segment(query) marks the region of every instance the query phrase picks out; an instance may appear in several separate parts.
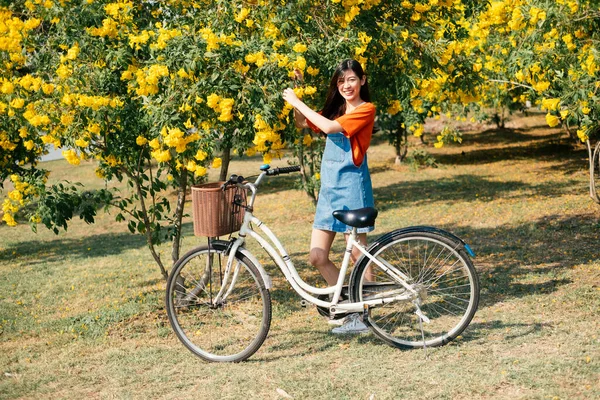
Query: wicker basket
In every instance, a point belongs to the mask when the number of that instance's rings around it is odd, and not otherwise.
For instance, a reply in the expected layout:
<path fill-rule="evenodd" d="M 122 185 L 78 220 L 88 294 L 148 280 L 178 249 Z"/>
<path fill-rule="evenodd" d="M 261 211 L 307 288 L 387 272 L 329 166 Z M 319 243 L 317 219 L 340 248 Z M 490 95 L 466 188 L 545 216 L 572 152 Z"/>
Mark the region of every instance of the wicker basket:
<path fill-rule="evenodd" d="M 243 219 L 245 208 L 233 204 L 234 197 L 237 193 L 241 196 L 242 204 L 245 204 L 246 196 L 245 191 L 239 191 L 236 187 L 230 186 L 224 192 L 221 188 L 223 182 L 216 182 L 199 185 L 193 185 L 191 189 L 192 198 L 194 235 L 198 236 L 217 237 L 229 234 L 240 229 Z"/>

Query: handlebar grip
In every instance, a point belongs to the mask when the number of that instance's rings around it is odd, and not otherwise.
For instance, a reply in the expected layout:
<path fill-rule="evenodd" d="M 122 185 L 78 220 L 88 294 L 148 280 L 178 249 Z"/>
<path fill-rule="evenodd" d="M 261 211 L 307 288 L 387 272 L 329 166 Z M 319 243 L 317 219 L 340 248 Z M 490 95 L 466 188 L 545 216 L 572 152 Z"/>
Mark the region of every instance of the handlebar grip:
<path fill-rule="evenodd" d="M 272 176 L 282 174 L 286 174 L 294 172 L 298 172 L 301 170 L 300 166 L 292 166 L 288 167 L 276 168 L 267 172 L 267 175 Z"/>

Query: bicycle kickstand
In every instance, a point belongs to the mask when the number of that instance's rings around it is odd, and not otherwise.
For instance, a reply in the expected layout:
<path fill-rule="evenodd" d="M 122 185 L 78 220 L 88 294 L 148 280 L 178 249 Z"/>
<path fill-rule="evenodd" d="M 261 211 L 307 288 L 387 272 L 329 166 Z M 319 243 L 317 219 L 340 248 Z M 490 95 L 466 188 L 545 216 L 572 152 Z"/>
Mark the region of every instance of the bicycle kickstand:
<path fill-rule="evenodd" d="M 417 302 L 414 303 L 414 304 L 416 308 L 415 314 L 419 317 L 419 324 L 421 332 L 423 343 L 423 347 L 425 354 L 425 358 L 428 359 L 428 355 L 427 348 L 425 340 L 423 326 L 423 322 L 429 324 L 430 320 L 427 316 L 423 314 Z"/>

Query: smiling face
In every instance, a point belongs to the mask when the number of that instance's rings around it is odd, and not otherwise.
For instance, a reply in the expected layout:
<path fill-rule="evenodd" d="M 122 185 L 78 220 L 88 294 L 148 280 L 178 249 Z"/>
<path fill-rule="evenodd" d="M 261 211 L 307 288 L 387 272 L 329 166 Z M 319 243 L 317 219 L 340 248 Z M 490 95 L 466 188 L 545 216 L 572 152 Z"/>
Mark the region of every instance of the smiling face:
<path fill-rule="evenodd" d="M 346 101 L 351 103 L 355 102 L 360 99 L 360 94 L 361 86 L 365 84 L 366 76 L 360 79 L 353 70 L 350 69 L 345 71 L 345 73 L 338 78 L 337 82 L 337 86 L 338 90 L 341 95 Z"/>

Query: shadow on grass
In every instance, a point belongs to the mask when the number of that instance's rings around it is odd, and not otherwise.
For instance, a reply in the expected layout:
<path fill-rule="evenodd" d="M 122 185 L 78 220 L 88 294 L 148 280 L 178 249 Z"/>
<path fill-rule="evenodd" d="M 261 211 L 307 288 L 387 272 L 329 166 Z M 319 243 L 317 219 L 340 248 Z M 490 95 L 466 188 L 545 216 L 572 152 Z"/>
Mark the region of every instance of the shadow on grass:
<path fill-rule="evenodd" d="M 507 333 L 502 340 L 510 340 L 518 338 L 537 334 L 547 328 L 551 328 L 553 325 L 546 323 L 508 323 L 498 320 L 492 320 L 494 321 L 478 322 L 472 322 L 464 332 L 459 340 L 461 342 L 470 342 L 489 337 L 491 332 L 502 332 Z"/>
<path fill-rule="evenodd" d="M 537 185 L 533 185 L 518 181 L 497 181 L 485 176 L 473 175 L 457 175 L 450 179 L 442 180 L 425 180 L 404 182 L 374 189 L 375 205 L 379 212 L 395 208 L 400 204 L 422 205 L 437 202 L 453 202 L 471 200 L 475 200 L 491 202 L 498 198 L 526 198 L 537 195 L 552 196 L 558 196 L 579 190 L 578 186 L 579 182 L 574 180 L 559 183 L 553 182 L 543 182 Z"/>
<path fill-rule="evenodd" d="M 487 306 L 512 298 L 553 293 L 562 286 L 574 283 L 569 275 L 571 268 L 597 260 L 598 254 L 596 244 L 600 220 L 584 216 L 566 217 L 555 215 L 532 222 L 515 226 L 502 226 L 495 228 L 482 228 L 441 226 L 465 239 L 474 250 L 477 255 L 473 260 L 479 275 L 482 296 L 479 306 Z"/>
<path fill-rule="evenodd" d="M 81 239 L 61 238 L 48 241 L 36 240 L 22 241 L 8 246 L 0 252 L 0 261 L 10 261 L 14 259 L 16 254 L 29 257 L 27 261 L 28 265 L 43 264 L 65 260 L 71 260 L 75 258 L 89 258 L 102 257 L 120 254 L 127 250 L 146 247 L 146 241 L 144 237 L 128 233 L 105 233 L 82 237 Z"/>
<path fill-rule="evenodd" d="M 273 334 L 271 332 L 263 346 L 270 354 L 263 354 L 259 353 L 245 362 L 270 362 L 288 358 L 294 358 L 338 348 L 345 345 L 351 345 L 354 341 L 359 345 L 368 344 L 389 347 L 392 352 L 392 347 L 377 336 L 371 333 L 363 335 L 334 335 L 329 332 L 296 329 Z M 486 338 L 493 334 L 504 333 L 504 341 L 538 334 L 553 325 L 545 323 L 508 323 L 497 320 L 484 322 L 472 322 L 461 336 L 451 343 L 472 342 Z M 285 336 L 299 338 L 299 341 L 283 339 L 276 344 L 269 345 L 269 341 L 277 341 L 279 336 Z M 395 348 L 401 351 L 419 351 L 421 348 Z M 281 352 L 285 354 L 272 354 Z"/>
<path fill-rule="evenodd" d="M 263 345 L 264 349 L 268 354 L 260 352 L 244 362 L 271 362 L 283 359 L 294 358 L 326 351 L 332 349 L 339 349 L 340 346 L 349 345 L 357 341 L 359 345 L 369 343 L 374 345 L 389 346 L 372 333 L 360 335 L 335 335 L 328 331 L 318 331 L 302 329 L 291 329 L 276 333 L 269 333 L 267 339 Z M 269 344 L 269 342 L 277 341 L 280 336 L 284 338 L 276 344 Z M 287 339 L 292 337 L 299 340 Z M 272 354 L 282 352 L 285 354 Z"/>
<path fill-rule="evenodd" d="M 549 142 L 547 137 L 541 137 L 540 140 L 545 140 L 545 142 L 526 145 L 503 147 L 497 147 L 475 150 L 466 152 L 446 154 L 436 154 L 435 158 L 437 162 L 443 165 L 482 165 L 497 162 L 511 160 L 532 160 L 539 161 L 554 162 L 560 165 L 551 168 L 570 171 L 568 172 L 585 170 L 587 166 L 587 151 L 583 148 L 574 149 L 572 145 Z M 532 139 L 531 135 L 526 138 Z"/>
<path fill-rule="evenodd" d="M 548 129 L 548 125 L 536 125 L 538 126 L 522 127 L 516 129 L 510 128 L 494 128 L 469 134 L 463 136 L 463 144 L 483 143 L 490 144 L 508 144 L 534 142 L 545 141 L 555 139 L 557 138 L 557 133 L 552 132 L 542 135 L 532 135 L 526 133 L 534 132 L 541 129 Z"/>

